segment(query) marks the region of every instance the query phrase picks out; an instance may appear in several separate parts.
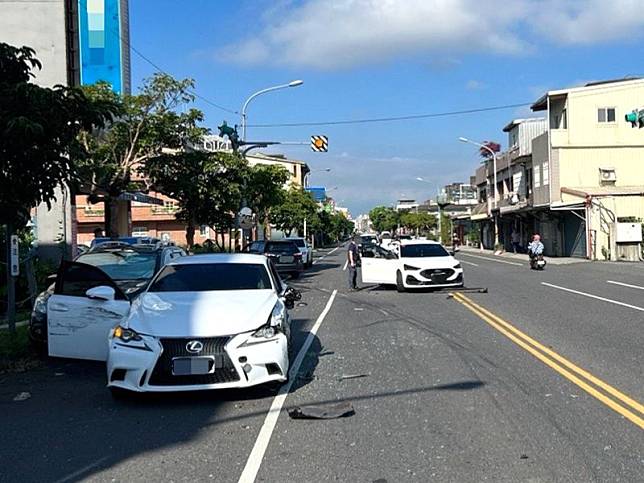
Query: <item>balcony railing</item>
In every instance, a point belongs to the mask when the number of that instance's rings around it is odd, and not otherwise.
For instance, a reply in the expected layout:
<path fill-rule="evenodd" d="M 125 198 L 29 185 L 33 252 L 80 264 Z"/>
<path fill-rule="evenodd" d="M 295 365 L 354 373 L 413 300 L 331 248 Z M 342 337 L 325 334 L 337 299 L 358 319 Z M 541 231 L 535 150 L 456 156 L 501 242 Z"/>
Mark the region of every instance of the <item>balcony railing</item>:
<path fill-rule="evenodd" d="M 83 211 L 84 216 L 89 217 L 103 217 L 104 215 L 104 209 L 97 209 L 85 208 Z"/>
<path fill-rule="evenodd" d="M 163 206 L 153 205 L 151 208 L 151 212 L 154 214 L 172 214 L 176 213 L 179 209 L 179 207 L 175 206 Z"/>

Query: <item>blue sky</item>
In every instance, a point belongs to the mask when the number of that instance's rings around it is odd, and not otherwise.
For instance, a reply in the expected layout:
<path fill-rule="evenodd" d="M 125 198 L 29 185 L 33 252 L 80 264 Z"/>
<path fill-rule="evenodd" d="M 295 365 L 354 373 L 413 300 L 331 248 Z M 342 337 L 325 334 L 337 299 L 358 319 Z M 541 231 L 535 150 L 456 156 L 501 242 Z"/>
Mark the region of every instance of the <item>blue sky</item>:
<path fill-rule="evenodd" d="M 237 112 L 248 95 L 259 89 L 301 78 L 305 85 L 260 96 L 248 107 L 249 124 L 325 121 L 432 113 L 532 102 L 548 89 L 563 88 L 595 80 L 644 75 L 641 65 L 644 12 L 641 0 L 451 0 L 222 0 L 130 0 L 131 45 L 175 77 L 194 77 L 199 95 Z M 459 136 L 508 144 L 501 127 L 514 118 L 537 115 L 525 107 L 485 113 L 390 123 L 305 127 L 249 128 L 249 140 L 307 141 L 312 133 L 329 135 L 329 153 L 314 153 L 306 146 L 291 146 L 276 150 L 307 162 L 313 170 L 329 168 L 333 171 L 312 173 L 311 184 L 338 188 L 330 193 L 356 215 L 378 204 L 390 204 L 402 196 L 423 200 L 435 195 L 437 187 L 455 181 L 466 181 L 479 162 L 474 147 L 457 142 Z M 220 110 L 198 99 L 196 105 L 206 113 L 206 124 L 214 130 L 225 118 L 230 125 L 238 122 L 238 116 Z M 132 80 L 135 87 L 155 69 L 132 52 Z M 415 181 L 420 175 L 431 183 Z"/>

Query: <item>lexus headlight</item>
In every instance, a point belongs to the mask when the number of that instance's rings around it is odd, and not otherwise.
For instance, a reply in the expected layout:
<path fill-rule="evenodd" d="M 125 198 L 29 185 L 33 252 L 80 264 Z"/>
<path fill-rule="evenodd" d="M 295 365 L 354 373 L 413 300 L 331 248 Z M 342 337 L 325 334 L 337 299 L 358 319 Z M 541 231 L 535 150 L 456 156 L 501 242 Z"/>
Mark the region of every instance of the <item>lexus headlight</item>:
<path fill-rule="evenodd" d="M 420 270 L 420 268 L 412 266 L 405 264 L 404 263 L 403 269 L 409 271 L 413 271 Z"/>
<path fill-rule="evenodd" d="M 286 315 L 284 306 L 278 302 L 274 307 L 267 323 L 255 331 L 252 335 L 253 337 L 270 339 L 275 336 L 284 323 Z"/>
<path fill-rule="evenodd" d="M 121 326 L 117 326 L 113 332 L 113 337 L 119 339 L 124 342 L 138 341 L 142 340 L 141 336 L 132 329 L 125 328 Z"/>

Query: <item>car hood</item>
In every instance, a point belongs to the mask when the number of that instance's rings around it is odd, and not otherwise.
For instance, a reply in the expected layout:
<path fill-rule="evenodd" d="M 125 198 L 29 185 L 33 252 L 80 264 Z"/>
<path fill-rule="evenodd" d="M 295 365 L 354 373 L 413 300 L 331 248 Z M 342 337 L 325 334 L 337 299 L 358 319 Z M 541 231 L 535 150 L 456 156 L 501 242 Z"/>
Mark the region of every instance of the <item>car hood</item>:
<path fill-rule="evenodd" d="M 443 256 L 441 257 L 401 257 L 400 262 L 407 265 L 422 269 L 433 268 L 443 269 L 452 268 L 460 262 L 451 256 Z"/>
<path fill-rule="evenodd" d="M 258 290 L 191 292 L 165 292 L 145 293 L 134 301 L 126 325 L 139 333 L 163 337 L 210 337 L 231 335 L 254 330 L 266 323 L 278 299 L 274 290 Z"/>

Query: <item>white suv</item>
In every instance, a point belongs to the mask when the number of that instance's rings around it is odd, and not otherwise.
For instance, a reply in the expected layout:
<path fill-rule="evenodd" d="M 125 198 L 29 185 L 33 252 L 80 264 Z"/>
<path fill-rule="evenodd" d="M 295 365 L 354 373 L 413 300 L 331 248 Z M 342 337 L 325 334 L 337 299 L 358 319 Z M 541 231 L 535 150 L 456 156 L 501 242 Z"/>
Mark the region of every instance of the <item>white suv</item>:
<path fill-rule="evenodd" d="M 303 263 L 305 268 L 309 268 L 312 264 L 313 260 L 313 255 L 312 250 L 308 244 L 305 238 L 301 237 L 288 237 L 287 240 L 291 240 L 295 243 L 302 254 Z"/>

